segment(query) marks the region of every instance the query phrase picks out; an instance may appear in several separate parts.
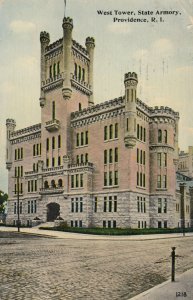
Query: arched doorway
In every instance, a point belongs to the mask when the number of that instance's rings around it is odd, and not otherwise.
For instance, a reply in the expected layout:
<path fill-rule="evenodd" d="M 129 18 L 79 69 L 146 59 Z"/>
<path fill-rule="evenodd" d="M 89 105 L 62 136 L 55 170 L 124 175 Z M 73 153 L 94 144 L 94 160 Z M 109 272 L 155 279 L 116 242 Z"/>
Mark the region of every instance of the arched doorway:
<path fill-rule="evenodd" d="M 47 222 L 53 222 L 60 214 L 60 205 L 56 203 L 49 203 L 47 206 Z"/>

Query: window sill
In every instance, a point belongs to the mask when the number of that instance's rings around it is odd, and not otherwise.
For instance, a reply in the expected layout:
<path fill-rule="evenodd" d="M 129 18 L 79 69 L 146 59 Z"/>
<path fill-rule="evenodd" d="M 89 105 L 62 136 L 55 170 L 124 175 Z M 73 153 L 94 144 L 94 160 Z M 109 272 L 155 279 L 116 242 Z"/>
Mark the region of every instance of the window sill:
<path fill-rule="evenodd" d="M 138 189 L 146 190 L 146 187 L 136 186 L 137 190 Z"/>
<path fill-rule="evenodd" d="M 118 185 L 114 185 L 110 186 L 104 186 L 103 189 L 117 188 L 120 186 Z"/>
<path fill-rule="evenodd" d="M 111 141 L 116 141 L 120 138 L 114 138 L 112 139 L 104 140 L 104 143 L 113 142 Z"/>
<path fill-rule="evenodd" d="M 76 146 L 76 149 L 87 147 L 88 147 L 88 144 L 84 145 Z"/>
<path fill-rule="evenodd" d="M 71 190 L 81 190 L 85 187 L 74 187 L 76 188 L 71 188 Z"/>
<path fill-rule="evenodd" d="M 156 188 L 156 191 L 167 191 L 167 188 Z"/>

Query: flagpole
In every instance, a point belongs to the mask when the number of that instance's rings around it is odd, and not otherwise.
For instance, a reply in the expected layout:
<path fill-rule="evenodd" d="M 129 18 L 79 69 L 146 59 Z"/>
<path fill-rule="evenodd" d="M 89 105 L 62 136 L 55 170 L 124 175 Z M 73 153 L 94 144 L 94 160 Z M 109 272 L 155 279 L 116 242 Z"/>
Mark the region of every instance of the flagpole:
<path fill-rule="evenodd" d="M 66 17 L 66 0 L 64 0 L 64 17 Z"/>

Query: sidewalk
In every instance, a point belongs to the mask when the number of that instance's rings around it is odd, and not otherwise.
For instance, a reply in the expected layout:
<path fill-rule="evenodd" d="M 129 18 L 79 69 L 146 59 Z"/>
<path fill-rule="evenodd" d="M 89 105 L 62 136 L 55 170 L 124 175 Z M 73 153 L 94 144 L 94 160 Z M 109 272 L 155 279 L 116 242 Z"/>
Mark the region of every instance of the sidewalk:
<path fill-rule="evenodd" d="M 129 299 L 130 300 L 173 300 L 180 299 L 193 300 L 193 269 L 191 269 L 178 276 L 176 276 L 176 280 L 175 282 L 171 282 L 171 280 L 169 280 L 142 293 L 134 297 Z"/>
<path fill-rule="evenodd" d="M 179 238 L 183 238 L 183 237 L 182 233 L 164 234 L 160 234 L 140 235 L 133 235 L 127 236 L 125 235 L 119 236 L 99 235 L 85 234 L 66 232 L 57 231 L 49 230 L 42 230 L 37 227 L 32 227 L 34 228 L 20 228 L 20 232 L 23 233 L 33 234 L 47 236 L 63 239 L 71 239 L 92 240 L 129 240 L 134 241 L 149 240 L 164 239 Z M 14 232 L 18 232 L 16 227 L 0 227 L 0 231 Z M 186 233 L 186 237 L 193 237 L 193 233 Z"/>

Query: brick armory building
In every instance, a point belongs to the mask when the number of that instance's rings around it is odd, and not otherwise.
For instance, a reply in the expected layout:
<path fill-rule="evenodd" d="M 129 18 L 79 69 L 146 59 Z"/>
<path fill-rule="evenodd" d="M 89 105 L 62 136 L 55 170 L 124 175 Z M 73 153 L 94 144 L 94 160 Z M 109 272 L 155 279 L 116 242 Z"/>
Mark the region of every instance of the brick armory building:
<path fill-rule="evenodd" d="M 65 17 L 63 21 L 63 38 L 51 44 L 48 32 L 41 32 L 40 36 L 41 50 L 41 82 L 40 93 L 41 123 L 36 125 L 19 130 L 15 130 L 16 124 L 13 119 L 7 119 L 7 159 L 6 164 L 9 175 L 9 195 L 7 223 L 15 223 L 17 219 L 17 184 L 16 177 L 19 177 L 20 209 L 21 224 L 29 224 L 38 219 L 43 222 L 55 220 L 59 218 L 67 222 L 69 226 L 129 227 L 133 228 L 154 227 L 177 227 L 179 222 L 180 212 L 175 208 L 179 199 L 176 193 L 176 172 L 178 160 L 178 128 L 179 114 L 168 107 L 149 107 L 137 97 L 137 90 L 138 78 L 136 73 L 128 72 L 124 77 L 125 92 L 123 96 L 106 102 L 95 105 L 93 97 L 93 66 L 95 42 L 93 38 L 88 37 L 84 47 L 72 39 L 73 20 Z M 190 215 L 188 210 L 185 217 L 189 223 Z M 190 206 L 190 200 L 187 196 L 186 205 Z"/>

